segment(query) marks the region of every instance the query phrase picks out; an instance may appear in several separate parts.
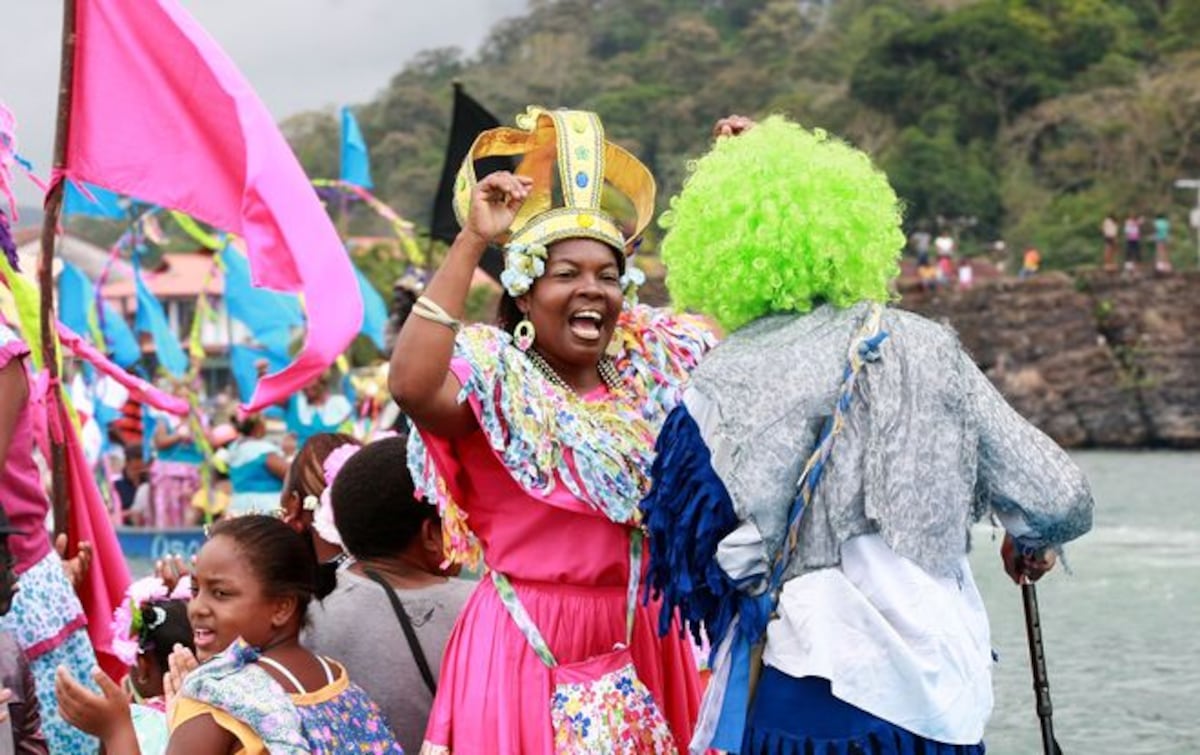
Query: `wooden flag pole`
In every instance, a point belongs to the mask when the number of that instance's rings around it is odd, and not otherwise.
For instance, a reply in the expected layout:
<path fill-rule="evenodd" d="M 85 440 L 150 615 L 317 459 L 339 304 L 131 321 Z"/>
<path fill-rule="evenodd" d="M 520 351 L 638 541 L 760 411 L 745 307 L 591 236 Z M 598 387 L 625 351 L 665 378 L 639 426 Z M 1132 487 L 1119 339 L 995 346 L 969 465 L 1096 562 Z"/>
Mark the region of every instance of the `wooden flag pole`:
<path fill-rule="evenodd" d="M 54 179 L 45 200 L 38 273 L 43 364 L 50 377 L 50 390 L 60 391 L 56 342 L 53 263 L 56 234 L 64 198 L 64 182 L 59 177 L 66 164 L 67 147 L 69 134 L 76 40 L 76 0 L 64 0 L 64 5 L 58 100 L 53 162 Z M 67 531 L 69 503 L 66 493 L 66 456 L 62 438 L 55 439 L 51 433 L 52 500 L 54 532 L 56 536 Z"/>

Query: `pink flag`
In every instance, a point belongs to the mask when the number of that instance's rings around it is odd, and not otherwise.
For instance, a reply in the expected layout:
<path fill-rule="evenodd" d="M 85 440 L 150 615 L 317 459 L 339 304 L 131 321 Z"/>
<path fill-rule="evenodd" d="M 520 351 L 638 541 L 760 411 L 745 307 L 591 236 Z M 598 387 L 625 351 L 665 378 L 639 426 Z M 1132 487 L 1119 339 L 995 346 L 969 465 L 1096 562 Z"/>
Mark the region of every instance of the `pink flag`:
<path fill-rule="evenodd" d="M 351 263 L 312 186 L 264 105 L 216 42 L 174 0 L 77 0 L 77 40 L 70 129 L 65 173 L 70 178 L 91 183 L 183 212 L 245 239 L 254 283 L 274 290 L 303 293 L 309 326 L 303 350 L 288 367 L 261 380 L 246 410 L 251 411 L 281 401 L 321 374 L 348 345 L 360 328 L 363 307 Z"/>
<path fill-rule="evenodd" d="M 66 452 L 67 495 L 70 500 L 68 534 L 70 543 L 89 541 L 93 548 L 93 561 L 77 591 L 88 620 L 88 633 L 101 667 L 113 680 L 120 681 L 129 669 L 112 650 L 113 637 L 112 618 L 115 608 L 120 604 L 131 580 L 127 563 L 109 517 L 109 511 L 101 496 L 78 435 L 56 390 L 49 392 L 50 430 L 56 442 L 64 444 Z"/>

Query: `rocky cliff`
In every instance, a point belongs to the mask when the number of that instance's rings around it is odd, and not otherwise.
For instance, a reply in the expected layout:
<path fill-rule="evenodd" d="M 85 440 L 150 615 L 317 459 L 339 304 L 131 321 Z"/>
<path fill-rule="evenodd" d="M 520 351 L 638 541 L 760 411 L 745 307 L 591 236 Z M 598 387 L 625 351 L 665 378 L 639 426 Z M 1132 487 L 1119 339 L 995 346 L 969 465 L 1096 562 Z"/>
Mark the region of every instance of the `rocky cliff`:
<path fill-rule="evenodd" d="M 1024 281 L 1000 279 L 984 282 L 969 290 L 929 292 L 904 286 L 900 306 L 955 327 L 969 352 L 1015 408 L 1064 446 L 1134 447 L 1141 446 L 1200 448 L 1200 273 L 1148 274 L 1113 274 L 1091 271 L 1074 274 L 1046 273 Z"/>

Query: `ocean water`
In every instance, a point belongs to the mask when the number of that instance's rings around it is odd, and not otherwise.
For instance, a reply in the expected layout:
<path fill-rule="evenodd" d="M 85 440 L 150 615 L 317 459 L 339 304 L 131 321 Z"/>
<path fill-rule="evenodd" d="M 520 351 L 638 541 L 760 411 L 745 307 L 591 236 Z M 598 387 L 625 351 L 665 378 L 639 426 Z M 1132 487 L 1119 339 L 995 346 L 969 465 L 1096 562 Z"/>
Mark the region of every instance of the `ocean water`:
<path fill-rule="evenodd" d="M 1038 583 L 1039 604 L 1057 738 L 1066 755 L 1200 755 L 1200 577 L 1200 453 L 1092 451 L 1072 454 L 1088 475 L 1096 500 L 1094 530 L 1066 548 L 1072 575 L 1059 568 Z M 994 673 L 996 706 L 985 736 L 989 755 L 1039 755 L 1042 751 L 1033 693 L 1020 590 L 1003 574 L 998 555 L 1000 531 L 979 525 L 974 534 L 973 569 L 990 615 L 993 646 L 1000 657 Z M 133 562 L 134 575 L 148 574 L 151 564 Z"/>
<path fill-rule="evenodd" d="M 1095 451 L 1072 454 L 1088 475 L 1096 501 L 1094 530 L 1066 548 L 1072 575 L 1057 569 L 1038 583 L 1039 606 L 1057 739 L 1066 755 L 1187 755 L 1200 752 L 1200 530 L 1200 453 Z M 972 566 L 989 611 L 993 645 L 1001 659 L 994 672 L 995 710 L 986 734 L 989 755 L 1039 755 L 1042 751 L 1034 699 L 1020 590 L 1004 576 L 990 528 L 977 528 Z"/>

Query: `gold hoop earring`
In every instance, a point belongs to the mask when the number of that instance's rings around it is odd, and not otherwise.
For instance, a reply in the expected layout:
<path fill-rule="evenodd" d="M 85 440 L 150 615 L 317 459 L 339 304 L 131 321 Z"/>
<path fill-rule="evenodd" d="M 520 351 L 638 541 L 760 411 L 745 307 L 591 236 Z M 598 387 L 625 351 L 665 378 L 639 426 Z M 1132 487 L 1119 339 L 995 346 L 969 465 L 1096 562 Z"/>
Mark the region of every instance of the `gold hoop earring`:
<path fill-rule="evenodd" d="M 528 351 L 532 346 L 535 340 L 536 332 L 532 323 L 527 317 L 519 322 L 514 330 L 514 339 L 516 347 L 523 352 Z"/>

